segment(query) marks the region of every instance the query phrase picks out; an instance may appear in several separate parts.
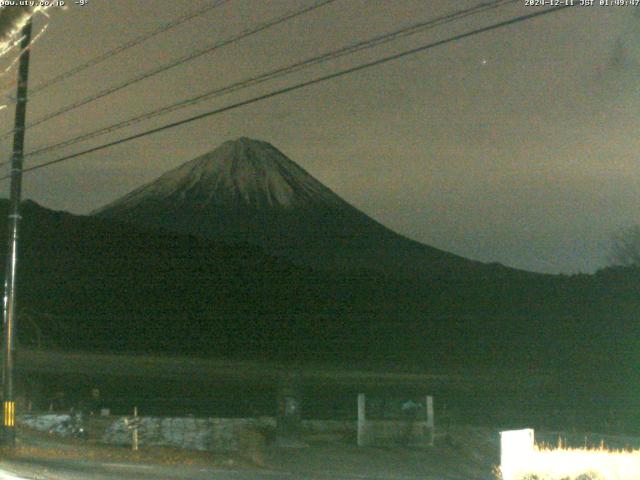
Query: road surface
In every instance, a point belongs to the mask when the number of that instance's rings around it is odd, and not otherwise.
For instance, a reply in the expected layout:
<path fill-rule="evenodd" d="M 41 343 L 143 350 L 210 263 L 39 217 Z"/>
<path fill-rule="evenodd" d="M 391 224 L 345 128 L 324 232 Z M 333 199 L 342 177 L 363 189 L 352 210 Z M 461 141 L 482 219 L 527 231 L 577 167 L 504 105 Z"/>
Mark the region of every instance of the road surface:
<path fill-rule="evenodd" d="M 382 476 L 351 474 L 319 473 L 309 474 L 263 469 L 251 469 L 213 468 L 197 466 L 167 466 L 118 463 L 107 463 L 84 461 L 54 460 L 38 460 L 31 461 L 0 461 L 0 480 L 192 480 L 276 480 L 280 479 L 287 480 L 417 480 L 417 478 L 401 475 L 390 477 L 387 473 Z M 439 476 L 421 476 L 421 480 L 485 480 L 485 479 L 455 476 Z"/>

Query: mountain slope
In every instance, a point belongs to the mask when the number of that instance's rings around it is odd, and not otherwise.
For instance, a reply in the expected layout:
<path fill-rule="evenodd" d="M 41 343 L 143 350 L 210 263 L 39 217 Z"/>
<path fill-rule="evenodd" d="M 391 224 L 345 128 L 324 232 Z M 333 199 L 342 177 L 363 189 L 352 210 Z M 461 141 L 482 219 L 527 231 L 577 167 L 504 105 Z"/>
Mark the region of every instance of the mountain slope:
<path fill-rule="evenodd" d="M 234 245 L 157 229 L 147 229 L 109 220 L 51 211 L 30 202 L 23 203 L 18 286 L 19 335 L 22 342 L 53 344 L 62 348 L 152 352 L 156 351 L 239 357 L 369 362 L 388 365 L 425 364 L 456 364 L 474 359 L 475 366 L 501 355 L 520 357 L 522 351 L 511 346 L 537 338 L 538 323 L 528 325 L 523 316 L 538 316 L 548 322 L 549 315 L 543 309 L 551 307 L 550 315 L 567 308 L 552 300 L 560 282 L 554 277 L 508 282 L 410 282 L 378 275 L 342 275 L 296 266 L 247 245 Z M 8 202 L 0 200 L 0 218 L 6 218 Z M 0 231 L 0 245 L 6 245 L 6 228 Z M 493 338 L 495 330 L 502 332 L 499 341 Z M 0 255 L 0 271 L 4 271 L 4 257 Z"/>
<path fill-rule="evenodd" d="M 227 142 L 212 152 L 190 161 L 163 175 L 156 181 L 135 191 L 98 211 L 97 213 L 121 213 L 148 206 L 154 202 L 164 202 L 171 201 L 174 208 L 188 208 L 203 210 L 212 207 L 224 209 L 244 209 L 265 211 L 279 209 L 286 210 L 334 207 L 338 209 L 348 207 L 341 199 L 276 149 L 267 143 L 241 138 L 236 141 Z"/>
<path fill-rule="evenodd" d="M 115 219 L 139 225 L 158 226 L 176 231 L 233 242 L 244 242 L 258 245 L 273 254 L 318 267 L 334 270 L 377 270 L 388 274 L 449 275 L 455 274 L 464 276 L 472 271 L 489 271 L 480 264 L 408 239 L 390 230 L 347 203 L 270 144 L 245 138 L 223 143 L 212 152 L 192 160 L 165 174 L 153 182 L 94 212 L 96 216 Z M 508 270 L 493 265 L 490 269 L 494 273 Z"/>

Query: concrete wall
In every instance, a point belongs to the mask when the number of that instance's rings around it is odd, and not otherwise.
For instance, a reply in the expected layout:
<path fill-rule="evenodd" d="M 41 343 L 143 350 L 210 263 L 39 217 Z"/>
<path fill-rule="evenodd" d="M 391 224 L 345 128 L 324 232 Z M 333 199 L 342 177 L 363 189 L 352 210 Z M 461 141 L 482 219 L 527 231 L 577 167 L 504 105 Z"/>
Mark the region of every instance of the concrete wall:
<path fill-rule="evenodd" d="M 357 422 L 355 421 L 314 420 L 302 420 L 301 425 L 303 433 L 313 434 L 330 433 L 355 433 Z"/>
<path fill-rule="evenodd" d="M 259 441 L 256 437 L 260 431 L 266 428 L 275 428 L 275 419 L 267 417 L 256 419 L 215 418 L 197 418 L 193 417 L 179 418 L 140 417 L 138 432 L 140 446 L 164 446 L 198 450 L 233 451 L 244 447 L 243 442 Z M 120 418 L 106 429 L 101 440 L 106 444 L 131 445 L 131 431 L 125 424 L 124 418 Z"/>
<path fill-rule="evenodd" d="M 273 417 L 247 418 L 206 418 L 184 417 L 173 418 L 153 417 L 139 417 L 138 433 L 140 446 L 163 446 L 199 450 L 232 451 L 261 446 L 266 440 L 265 432 L 275 432 L 277 420 Z M 69 435 L 70 431 L 67 427 L 70 421 L 69 414 L 26 414 L 18 416 L 18 423 L 25 425 L 40 431 L 50 432 L 62 436 Z M 303 420 L 301 426 L 305 434 L 325 433 L 344 433 L 355 432 L 356 421 Z M 125 423 L 125 417 L 118 417 L 107 427 L 101 437 L 103 443 L 117 445 L 131 445 L 132 439 L 131 431 Z"/>
<path fill-rule="evenodd" d="M 363 436 L 361 443 L 363 445 L 386 445 L 399 444 L 422 445 L 429 443 L 429 433 L 430 429 L 426 421 L 420 421 L 406 422 L 398 420 L 366 420 L 366 422 L 361 428 L 360 434 Z"/>
<path fill-rule="evenodd" d="M 68 429 L 64 427 L 70 422 L 71 416 L 68 414 L 48 413 L 50 414 L 39 414 L 35 415 L 29 414 L 18 415 L 16 420 L 18 424 L 27 426 L 39 431 L 55 433 L 64 436 Z"/>
<path fill-rule="evenodd" d="M 139 417 L 138 435 L 140 446 L 164 446 L 196 450 L 231 451 L 257 447 L 265 443 L 269 432 L 276 433 L 276 419 L 272 417 L 246 418 L 149 417 Z M 413 443 L 408 440 L 424 438 L 428 428 L 426 422 L 417 421 L 410 424 L 406 422 L 389 420 L 366 420 L 366 436 L 376 443 Z M 39 430 L 63 436 L 69 435 L 72 429 L 68 428 L 71 417 L 67 414 L 26 414 L 18 416 L 18 423 Z M 356 434 L 357 421 L 311 420 L 302 420 L 301 424 L 302 434 Z M 99 438 L 106 444 L 121 445 L 131 445 L 132 439 L 131 431 L 125 422 L 125 417 L 115 417 Z"/>

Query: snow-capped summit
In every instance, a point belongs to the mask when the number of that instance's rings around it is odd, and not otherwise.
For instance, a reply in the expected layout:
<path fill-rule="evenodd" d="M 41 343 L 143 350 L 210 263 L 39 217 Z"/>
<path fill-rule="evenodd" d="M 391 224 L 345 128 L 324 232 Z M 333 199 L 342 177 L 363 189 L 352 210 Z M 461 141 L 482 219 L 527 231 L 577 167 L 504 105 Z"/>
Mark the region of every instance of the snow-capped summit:
<path fill-rule="evenodd" d="M 243 207 L 254 209 L 309 207 L 316 205 L 337 206 L 343 203 L 341 199 L 277 149 L 267 142 L 242 137 L 233 141 L 227 141 L 213 151 L 186 163 L 166 173 L 155 181 L 134 191 L 123 198 L 101 209 L 97 213 L 129 210 L 151 202 L 161 201 L 203 210 L 213 206 L 237 209 Z"/>
<path fill-rule="evenodd" d="M 408 239 L 390 230 L 346 202 L 269 143 L 243 137 L 236 140 L 226 142 L 211 152 L 194 159 L 166 173 L 159 178 L 95 212 L 99 216 L 150 227 L 156 227 L 231 242 L 240 242 L 258 245 L 270 253 L 296 261 L 332 269 L 375 269 L 387 272 L 435 273 L 470 267 L 475 263 Z"/>

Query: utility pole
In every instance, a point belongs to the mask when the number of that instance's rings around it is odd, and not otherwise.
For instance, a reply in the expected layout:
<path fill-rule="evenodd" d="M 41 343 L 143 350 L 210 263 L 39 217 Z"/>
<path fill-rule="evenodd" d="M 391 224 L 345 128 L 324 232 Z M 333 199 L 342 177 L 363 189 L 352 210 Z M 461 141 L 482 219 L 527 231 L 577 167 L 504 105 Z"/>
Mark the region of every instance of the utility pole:
<path fill-rule="evenodd" d="M 16 305 L 16 282 L 18 251 L 22 173 L 26 116 L 28 75 L 32 24 L 30 19 L 21 30 L 20 53 L 15 114 L 14 141 L 11 168 L 10 202 L 8 220 L 8 236 L 9 240 L 6 266 L 4 292 L 3 319 L 3 426 L 2 444 L 9 446 L 15 446 L 15 406 L 13 386 L 14 380 L 14 342 L 16 323 L 15 313 Z"/>

